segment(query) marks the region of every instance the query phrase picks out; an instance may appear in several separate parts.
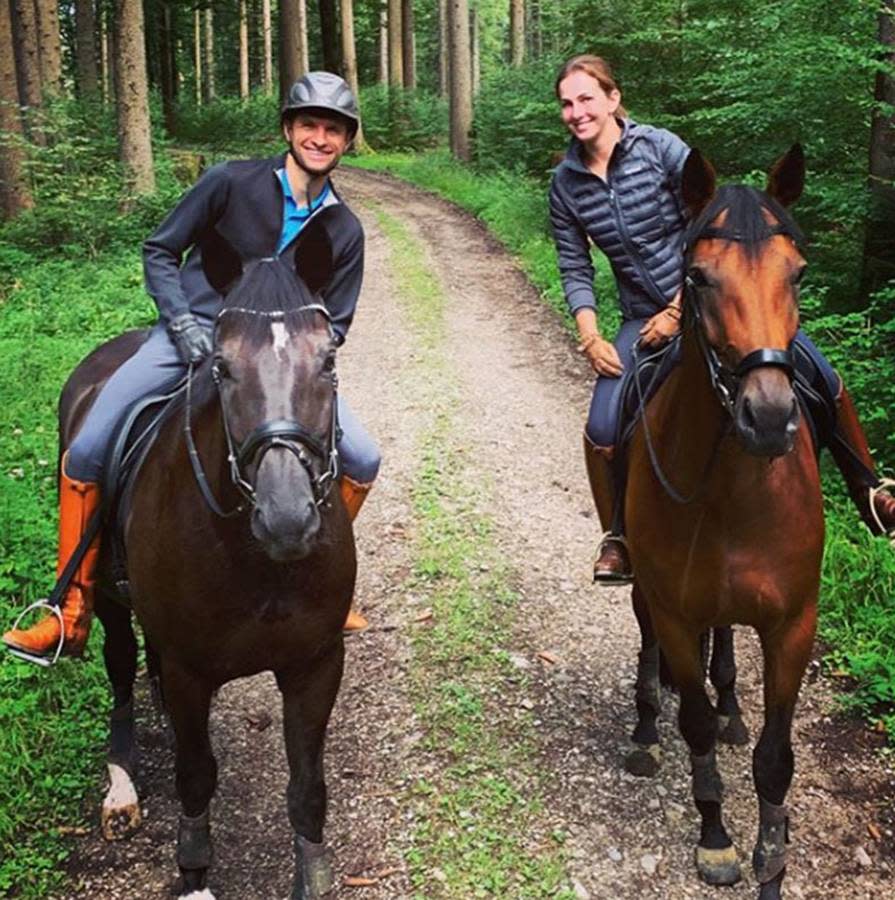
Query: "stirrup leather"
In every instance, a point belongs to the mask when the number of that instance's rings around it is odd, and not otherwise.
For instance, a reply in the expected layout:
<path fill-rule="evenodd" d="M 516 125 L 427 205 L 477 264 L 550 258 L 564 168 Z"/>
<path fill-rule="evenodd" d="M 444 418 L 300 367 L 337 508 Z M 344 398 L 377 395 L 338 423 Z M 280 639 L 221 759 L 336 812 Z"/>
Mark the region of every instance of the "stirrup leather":
<path fill-rule="evenodd" d="M 895 489 L 895 479 L 889 478 L 881 478 L 877 485 L 869 488 L 869 501 L 870 513 L 875 523 L 879 530 L 879 534 L 888 538 L 895 547 L 895 527 L 888 529 L 884 526 L 877 513 L 875 506 L 875 500 L 880 491 Z"/>

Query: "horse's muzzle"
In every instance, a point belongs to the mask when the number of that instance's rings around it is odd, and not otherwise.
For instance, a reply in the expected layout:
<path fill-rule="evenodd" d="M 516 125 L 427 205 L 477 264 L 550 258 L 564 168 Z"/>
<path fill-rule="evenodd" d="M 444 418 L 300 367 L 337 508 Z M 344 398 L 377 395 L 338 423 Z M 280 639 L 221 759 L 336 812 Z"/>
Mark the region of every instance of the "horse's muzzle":
<path fill-rule="evenodd" d="M 320 514 L 307 473 L 291 454 L 277 454 L 267 453 L 259 466 L 255 487 L 256 502 L 251 514 L 251 531 L 270 558 L 277 562 L 291 562 L 305 558 L 311 553 L 321 525 Z"/>
<path fill-rule="evenodd" d="M 782 456 L 792 450 L 800 422 L 800 410 L 788 375 L 783 371 L 773 368 L 762 368 L 751 371 L 741 383 L 736 402 L 734 419 L 737 433 L 743 448 L 751 455 L 768 458 Z"/>

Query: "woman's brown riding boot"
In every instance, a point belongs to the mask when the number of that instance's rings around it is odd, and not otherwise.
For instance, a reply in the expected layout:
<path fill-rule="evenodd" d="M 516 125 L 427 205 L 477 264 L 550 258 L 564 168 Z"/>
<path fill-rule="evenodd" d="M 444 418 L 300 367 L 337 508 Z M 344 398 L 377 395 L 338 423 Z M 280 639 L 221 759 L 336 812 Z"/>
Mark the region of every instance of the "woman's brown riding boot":
<path fill-rule="evenodd" d="M 881 482 L 875 473 L 875 465 L 869 449 L 865 435 L 852 400 L 847 390 L 843 386 L 837 399 L 837 422 L 831 451 L 846 483 L 850 495 L 858 508 L 862 519 L 874 534 L 884 534 L 895 538 L 895 499 L 887 488 L 893 486 L 891 481 Z"/>
<path fill-rule="evenodd" d="M 71 656 L 81 656 L 88 637 L 92 618 L 94 594 L 94 572 L 99 552 L 99 536 L 90 545 L 73 577 L 61 606 L 61 613 L 64 624 L 64 641 L 62 653 Z M 57 574 L 58 579 L 78 544 L 93 514 L 100 502 L 99 486 L 93 483 L 76 481 L 64 474 L 67 455 L 62 458 L 59 492 L 59 536 Z M 58 646 L 62 631 L 58 616 L 51 613 L 30 628 L 10 630 L 3 635 L 3 642 L 11 649 L 35 657 L 53 657 Z"/>
<path fill-rule="evenodd" d="M 597 583 L 622 584 L 632 582 L 633 576 L 626 541 L 622 535 L 612 533 L 615 498 L 614 481 L 611 463 L 613 452 L 613 447 L 599 447 L 593 444 L 585 433 L 584 438 L 584 448 L 586 467 L 592 492 L 604 535 L 599 545 L 593 571 L 593 580 Z"/>
<path fill-rule="evenodd" d="M 350 519 L 352 523 L 356 518 L 372 486 L 373 482 L 361 484 L 343 475 L 340 481 L 340 493 Z M 343 627 L 343 631 L 352 632 L 364 630 L 369 624 L 365 617 L 353 609 L 350 609 Z"/>

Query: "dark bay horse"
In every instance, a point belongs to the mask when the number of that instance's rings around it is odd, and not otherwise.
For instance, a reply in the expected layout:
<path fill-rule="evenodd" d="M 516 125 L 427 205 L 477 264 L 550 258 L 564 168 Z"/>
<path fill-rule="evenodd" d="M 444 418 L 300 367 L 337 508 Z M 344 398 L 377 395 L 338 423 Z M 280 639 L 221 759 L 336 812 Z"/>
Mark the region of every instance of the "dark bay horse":
<path fill-rule="evenodd" d="M 699 638 L 707 629 L 740 623 L 757 629 L 764 658 L 764 725 L 753 755 L 754 782 L 758 796 L 759 830 L 752 861 L 762 900 L 778 899 L 785 871 L 788 821 L 785 800 L 794 769 L 791 726 L 800 683 L 813 645 L 824 533 L 819 473 L 811 436 L 793 391 L 791 345 L 798 327 L 798 284 L 806 264 L 800 252 L 801 233 L 785 209 L 802 194 L 805 160 L 797 145 L 772 168 L 765 193 L 739 184 L 716 189 L 714 170 L 696 150 L 691 153 L 683 172 L 682 193 L 691 216 L 685 259 L 685 292 L 681 360 L 651 402 L 631 441 L 626 509 L 630 547 L 636 575 L 645 650 L 654 650 L 656 637 L 680 693 L 679 726 L 691 752 L 693 796 L 702 821 L 696 856 L 698 872 L 708 883 L 729 884 L 741 877 L 736 852 L 721 819 L 721 779 L 714 761 L 719 715 L 707 696 Z"/>
<path fill-rule="evenodd" d="M 356 561 L 352 527 L 333 480 L 337 471 L 335 342 L 328 315 L 314 294 L 327 279 L 317 245 L 309 272 L 300 267 L 301 242 L 297 254 L 302 281 L 283 259 L 252 262 L 228 294 L 215 324 L 213 357 L 192 373 L 189 392 L 169 411 L 136 477 L 124 529 L 133 610 L 159 661 L 164 699 L 176 742 L 176 788 L 182 807 L 177 842 L 181 897 L 212 898 L 205 882 L 211 858 L 209 804 L 216 787 L 217 767 L 209 740 L 208 723 L 212 693 L 226 681 L 272 670 L 283 696 L 284 731 L 290 775 L 286 804 L 296 839 L 292 900 L 315 900 L 331 888 L 331 869 L 322 839 L 327 800 L 323 769 L 324 735 L 343 672 L 343 626 L 354 588 Z M 131 779 L 134 756 L 133 688 L 138 653 L 129 611 L 99 589 L 96 608 L 106 630 L 104 654 L 115 697 L 109 765 L 111 787 L 103 808 L 104 832 L 110 837 L 124 836 L 139 823 L 139 807 Z M 139 337 L 127 334 L 95 351 L 74 373 L 62 398 L 63 447 L 70 439 L 96 386 L 132 352 Z"/>

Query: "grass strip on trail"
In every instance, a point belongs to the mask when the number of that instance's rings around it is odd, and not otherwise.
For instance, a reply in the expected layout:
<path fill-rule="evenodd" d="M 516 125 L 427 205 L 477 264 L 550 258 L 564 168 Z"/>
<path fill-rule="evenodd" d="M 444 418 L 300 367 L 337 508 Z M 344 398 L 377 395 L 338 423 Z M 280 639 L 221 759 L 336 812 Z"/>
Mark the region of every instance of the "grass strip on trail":
<path fill-rule="evenodd" d="M 514 898 L 571 897 L 562 854 L 562 833 L 549 831 L 540 795 L 541 773 L 534 767 L 536 732 L 525 703 L 525 676 L 511 664 L 507 652 L 517 595 L 510 587 L 511 573 L 499 557 L 487 514 L 487 490 L 468 474 L 457 436 L 458 389 L 444 353 L 443 291 L 425 263 L 425 249 L 401 223 L 377 208 L 377 219 L 391 246 L 390 265 L 407 318 L 422 349 L 410 368 L 415 385 L 431 414 L 418 446 L 420 462 L 412 493 L 415 516 L 414 570 L 407 588 L 432 612 L 416 629 L 410 674 L 415 712 L 425 731 L 422 767 L 426 774 L 415 779 L 405 802 L 414 814 L 410 849 L 405 852 L 416 897 L 430 899 L 487 897 Z"/>

